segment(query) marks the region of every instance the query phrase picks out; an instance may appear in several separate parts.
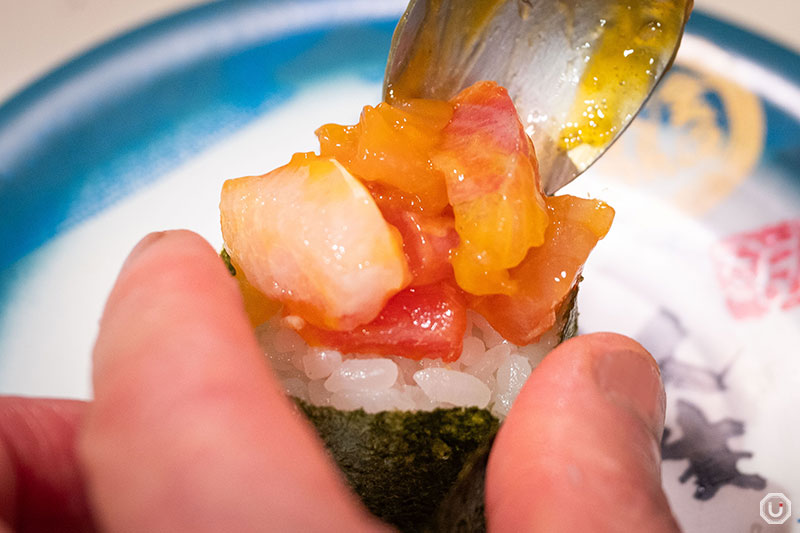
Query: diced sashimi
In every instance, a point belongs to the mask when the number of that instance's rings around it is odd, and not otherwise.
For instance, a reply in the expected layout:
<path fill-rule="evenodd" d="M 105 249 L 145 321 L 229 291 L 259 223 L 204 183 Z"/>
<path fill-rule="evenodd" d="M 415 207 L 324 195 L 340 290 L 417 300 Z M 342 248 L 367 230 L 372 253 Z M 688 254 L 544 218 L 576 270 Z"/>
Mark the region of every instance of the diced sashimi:
<path fill-rule="evenodd" d="M 441 143 L 432 158 L 434 167 L 444 172 L 449 200 L 454 210 L 456 229 L 461 239 L 452 260 L 457 282 L 467 292 L 478 295 L 499 293 L 510 294 L 517 289 L 507 270 L 521 263 L 529 249 L 542 244 L 548 221 L 544 200 L 539 183 L 538 170 L 533 147 L 520 122 L 512 101 L 505 89 L 492 82 L 480 82 L 462 91 L 453 101 L 455 107 L 452 119 L 442 132 Z"/>
<path fill-rule="evenodd" d="M 265 175 L 228 180 L 223 187 L 220 207 L 222 230 L 225 246 L 232 259 L 243 271 L 248 281 L 268 297 L 283 303 L 289 313 L 298 315 L 311 324 L 333 330 L 349 330 L 374 319 L 389 299 L 408 284 L 411 279 L 398 231 L 386 222 L 367 189 L 335 160 L 308 154 L 296 154 L 289 164 Z"/>
<path fill-rule="evenodd" d="M 369 184 L 368 188 L 386 220 L 400 231 L 403 241 L 403 245 L 413 279 L 410 286 L 422 286 L 445 280 L 453 280 L 453 270 L 450 257 L 460 241 L 456 231 L 452 213 L 448 211 L 438 215 L 428 215 L 419 204 L 416 195 L 411 195 L 397 189 L 376 184 Z"/>
<path fill-rule="evenodd" d="M 332 331 L 308 325 L 298 331 L 309 345 L 330 347 L 344 353 L 354 353 L 402 356 L 418 360 L 424 358 L 441 358 L 444 362 L 454 361 L 461 354 L 463 337 L 466 329 L 466 305 L 461 292 L 456 288 L 444 283 L 407 289 L 391 298 L 376 319 L 351 331 Z"/>
<path fill-rule="evenodd" d="M 396 218 L 393 223 L 398 229 L 403 237 L 404 247 L 413 277 L 412 286 L 420 286 L 454 279 L 454 272 L 450 259 L 452 254 L 460 241 L 452 217 L 434 217 L 406 212 Z"/>
<path fill-rule="evenodd" d="M 425 209 L 432 215 L 442 210 L 448 203 L 444 177 L 440 171 L 434 169 L 429 159 L 431 150 L 438 143 L 441 130 L 448 122 L 452 114 L 452 105 L 447 102 L 424 100 L 413 100 L 395 106 L 383 103 L 375 107 L 365 106 L 358 125 L 352 126 L 325 125 L 317 130 L 323 156 L 333 156 L 355 175 L 364 180 L 388 185 L 418 196 Z"/>
<path fill-rule="evenodd" d="M 604 237 L 610 228 L 614 215 L 614 210 L 602 201 L 583 199 L 566 195 L 546 198 L 550 219 L 543 245 L 531 250 L 520 265 L 510 271 L 511 279 L 518 283 L 519 290 L 513 295 L 490 295 L 471 298 L 470 306 L 484 316 L 505 339 L 517 345 L 526 345 L 534 342 L 555 324 L 557 312 L 577 282 L 586 259 L 598 240 Z"/>

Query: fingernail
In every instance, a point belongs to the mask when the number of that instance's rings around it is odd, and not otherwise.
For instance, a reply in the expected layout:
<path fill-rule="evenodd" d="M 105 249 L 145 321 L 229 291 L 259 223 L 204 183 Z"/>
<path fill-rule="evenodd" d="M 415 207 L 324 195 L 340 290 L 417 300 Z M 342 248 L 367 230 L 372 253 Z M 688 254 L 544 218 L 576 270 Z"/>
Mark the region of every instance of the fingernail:
<path fill-rule="evenodd" d="M 166 235 L 165 230 L 160 232 L 154 232 L 147 235 L 139 241 L 139 242 L 132 250 L 124 262 L 121 271 L 125 271 L 141 254 L 155 243 Z"/>
<path fill-rule="evenodd" d="M 657 366 L 649 354 L 630 350 L 606 352 L 595 360 L 594 369 L 594 377 L 599 387 L 611 401 L 636 414 L 647 426 L 659 443 L 663 431 L 665 400 L 660 374 Z"/>

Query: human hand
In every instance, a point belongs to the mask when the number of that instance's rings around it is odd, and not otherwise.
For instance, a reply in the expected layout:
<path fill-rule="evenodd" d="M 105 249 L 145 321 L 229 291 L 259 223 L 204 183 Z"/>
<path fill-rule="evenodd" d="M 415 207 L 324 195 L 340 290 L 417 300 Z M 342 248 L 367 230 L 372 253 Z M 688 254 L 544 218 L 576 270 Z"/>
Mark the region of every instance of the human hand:
<path fill-rule="evenodd" d="M 386 528 L 370 516 L 351 493 L 310 426 L 294 410 L 267 365 L 247 322 L 236 285 L 212 248 L 195 234 L 181 231 L 149 235 L 130 253 L 107 303 L 93 356 L 93 402 L 12 398 L 0 399 L 0 529 L 93 531 L 376 531 Z M 664 394 L 655 362 L 639 344 L 619 335 L 599 334 L 575 338 L 561 345 L 533 372 L 497 436 L 487 471 L 485 508 L 490 531 L 677 531 L 661 487 L 659 442 L 663 426 Z"/>

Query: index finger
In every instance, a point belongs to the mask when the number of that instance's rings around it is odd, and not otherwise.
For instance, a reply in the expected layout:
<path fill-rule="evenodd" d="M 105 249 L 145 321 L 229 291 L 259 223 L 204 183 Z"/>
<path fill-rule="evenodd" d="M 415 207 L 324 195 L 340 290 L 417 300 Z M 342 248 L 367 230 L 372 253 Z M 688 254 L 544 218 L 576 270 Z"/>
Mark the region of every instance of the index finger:
<path fill-rule="evenodd" d="M 138 531 L 271 530 L 375 529 L 372 520 L 349 492 L 309 426 L 296 413 L 269 370 L 246 319 L 237 287 L 214 250 L 198 236 L 189 232 L 168 232 L 149 236 L 134 250 L 123 268 L 106 306 L 94 354 L 94 403 L 90 409 L 80 448 L 90 495 L 96 505 L 99 523 L 109 529 Z"/>

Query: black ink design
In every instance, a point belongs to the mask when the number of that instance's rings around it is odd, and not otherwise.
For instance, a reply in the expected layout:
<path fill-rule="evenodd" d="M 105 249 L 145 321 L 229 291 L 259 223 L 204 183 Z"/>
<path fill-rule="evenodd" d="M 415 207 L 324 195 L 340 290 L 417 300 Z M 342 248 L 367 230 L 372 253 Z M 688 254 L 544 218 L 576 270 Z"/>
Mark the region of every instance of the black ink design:
<path fill-rule="evenodd" d="M 719 373 L 712 370 L 680 361 L 673 357 L 657 360 L 662 372 L 662 379 L 665 384 L 669 384 L 677 388 L 698 390 L 707 392 L 722 391 L 727 389 L 724 379 L 731 365 L 729 365 Z"/>
<path fill-rule="evenodd" d="M 682 484 L 694 476 L 696 487 L 694 498 L 701 500 L 710 500 L 723 485 L 732 485 L 747 489 L 762 490 L 766 487 L 766 480 L 758 475 L 738 472 L 737 463 L 738 459 L 753 457 L 751 452 L 735 452 L 730 450 L 727 443 L 728 438 L 744 434 L 744 422 L 728 418 L 712 424 L 698 407 L 684 400 L 678 400 L 677 422 L 683 433 L 683 437 L 668 443 L 671 432 L 669 428 L 665 428 L 662 444 L 662 459 L 667 460 L 689 459 L 689 466 L 679 479 Z"/>
<path fill-rule="evenodd" d="M 636 336 L 647 348 L 656 359 L 659 360 L 672 357 L 678 344 L 685 339 L 688 335 L 687 331 L 680 320 L 675 314 L 664 308 L 660 308 L 657 313 L 642 329 Z"/>
<path fill-rule="evenodd" d="M 661 369 L 664 384 L 680 388 L 710 392 L 723 391 L 727 388 L 724 379 L 731 365 L 720 372 L 683 362 L 674 357 L 674 352 L 678 344 L 688 336 L 687 331 L 677 316 L 669 311 L 662 308 L 655 317 L 646 324 L 636 337 L 651 353 L 657 361 Z"/>

